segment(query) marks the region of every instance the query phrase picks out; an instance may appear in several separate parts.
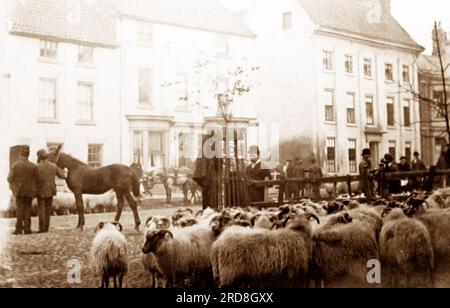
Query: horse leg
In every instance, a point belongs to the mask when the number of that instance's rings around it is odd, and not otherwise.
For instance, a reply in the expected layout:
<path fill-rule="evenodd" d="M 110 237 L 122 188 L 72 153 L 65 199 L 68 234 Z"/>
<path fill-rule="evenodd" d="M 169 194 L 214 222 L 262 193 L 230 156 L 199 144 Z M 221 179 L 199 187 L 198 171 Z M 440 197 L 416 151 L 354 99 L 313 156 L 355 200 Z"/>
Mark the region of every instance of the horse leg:
<path fill-rule="evenodd" d="M 119 222 L 121 217 L 124 206 L 124 196 L 122 193 L 116 192 L 117 202 L 117 210 L 115 220 L 115 222 Z"/>
<path fill-rule="evenodd" d="M 78 224 L 77 228 L 81 230 L 82 232 L 85 224 L 84 209 L 84 205 L 83 201 L 82 194 L 76 193 L 78 194 L 75 194 L 76 205 L 79 218 Z"/>
<path fill-rule="evenodd" d="M 186 183 L 182 186 L 182 190 L 184 197 L 184 204 L 186 205 L 190 205 L 191 201 L 188 198 L 189 187 L 188 183 Z"/>
<path fill-rule="evenodd" d="M 171 204 L 172 197 L 172 193 L 171 188 L 168 182 L 166 180 L 163 184 L 166 192 L 167 199 L 167 203 L 170 204 Z"/>
<path fill-rule="evenodd" d="M 129 192 L 125 194 L 125 197 L 129 205 L 132 210 L 134 217 L 135 223 L 135 227 L 138 232 L 141 224 L 140 218 L 138 212 L 138 207 L 136 202 L 130 193 Z"/>

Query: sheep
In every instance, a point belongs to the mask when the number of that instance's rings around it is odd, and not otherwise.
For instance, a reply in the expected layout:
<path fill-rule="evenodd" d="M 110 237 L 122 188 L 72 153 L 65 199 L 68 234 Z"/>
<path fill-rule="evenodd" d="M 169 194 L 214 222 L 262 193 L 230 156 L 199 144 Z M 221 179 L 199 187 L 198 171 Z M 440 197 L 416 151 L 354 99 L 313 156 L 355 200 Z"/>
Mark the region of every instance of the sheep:
<path fill-rule="evenodd" d="M 251 221 L 251 225 L 255 228 L 268 229 L 269 231 L 272 227 L 278 220 L 277 216 L 273 213 L 265 212 L 260 212 L 252 216 Z"/>
<path fill-rule="evenodd" d="M 392 211 L 384 217 L 384 225 L 381 232 L 379 244 L 380 254 L 380 259 L 385 280 L 385 286 L 392 287 L 414 287 L 421 286 L 424 282 L 426 286 L 434 284 L 433 269 L 434 271 L 434 255 L 430 235 L 424 224 L 417 220 L 408 218 L 404 213 L 402 209 L 397 208 L 389 211 Z"/>
<path fill-rule="evenodd" d="M 369 287 L 366 277 L 367 275 L 367 263 L 369 260 L 378 259 L 378 246 L 373 228 L 368 223 L 363 221 L 366 216 L 360 212 L 355 219 L 347 212 L 343 212 L 329 217 L 327 222 L 321 227 L 314 231 L 313 239 L 314 243 L 313 260 L 309 276 L 314 281 L 320 281 L 322 287 L 351 287 L 358 286 Z"/>
<path fill-rule="evenodd" d="M 213 231 L 209 225 L 206 229 L 204 223 L 190 227 L 184 228 L 174 228 L 170 230 L 160 230 L 146 235 L 146 241 L 142 250 L 143 254 L 153 253 L 155 256 L 162 273 L 167 281 L 167 287 L 172 287 L 177 278 L 191 278 L 194 285 L 202 282 L 207 284 L 212 276 L 211 273 L 211 265 L 209 259 L 211 246 L 216 238 Z"/>
<path fill-rule="evenodd" d="M 172 217 L 172 225 L 175 226 L 180 226 L 180 223 L 185 222 L 189 220 L 195 221 L 193 210 L 188 208 L 185 208 L 181 209 L 180 207 Z"/>
<path fill-rule="evenodd" d="M 156 257 L 152 252 L 147 254 L 142 254 L 142 261 L 145 269 L 150 273 L 151 277 L 151 281 L 150 288 L 158 288 L 161 284 L 163 287 L 164 283 L 163 275 L 159 266 Z M 161 230 L 167 230 L 171 228 L 171 224 L 169 219 L 165 217 L 161 216 L 151 216 L 146 220 L 145 227 L 146 225 L 145 236 L 146 240 L 147 235 L 154 231 Z"/>
<path fill-rule="evenodd" d="M 128 271 L 127 242 L 125 237 L 122 233 L 122 227 L 120 223 L 108 223 L 100 222 L 96 229 L 96 234 L 93 240 L 92 247 L 90 253 L 91 265 L 96 274 L 101 277 L 101 288 L 109 288 L 110 278 L 113 278 L 114 288 L 122 288 L 123 284 L 123 280 Z"/>
<path fill-rule="evenodd" d="M 312 255 L 312 235 L 309 220 L 313 218 L 318 219 L 314 214 L 308 214 L 292 218 L 288 217 L 284 222 L 285 229 L 272 231 L 261 229 L 253 229 L 234 226 L 226 229 L 213 245 L 211 255 L 211 261 L 214 277 L 219 287 L 226 287 L 258 284 L 262 282 L 284 283 L 294 280 L 300 281 L 305 278 Z"/>

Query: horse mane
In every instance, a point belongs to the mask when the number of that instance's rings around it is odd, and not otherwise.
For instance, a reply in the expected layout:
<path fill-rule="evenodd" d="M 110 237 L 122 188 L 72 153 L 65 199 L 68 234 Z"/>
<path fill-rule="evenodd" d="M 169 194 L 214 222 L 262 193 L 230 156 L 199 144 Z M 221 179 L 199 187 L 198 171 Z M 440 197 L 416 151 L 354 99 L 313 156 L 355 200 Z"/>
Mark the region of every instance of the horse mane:
<path fill-rule="evenodd" d="M 78 165 L 87 166 L 89 165 L 87 164 L 76 158 L 75 158 L 72 156 L 66 153 L 61 152 L 60 154 L 61 158 L 64 158 L 69 159 L 74 163 Z"/>

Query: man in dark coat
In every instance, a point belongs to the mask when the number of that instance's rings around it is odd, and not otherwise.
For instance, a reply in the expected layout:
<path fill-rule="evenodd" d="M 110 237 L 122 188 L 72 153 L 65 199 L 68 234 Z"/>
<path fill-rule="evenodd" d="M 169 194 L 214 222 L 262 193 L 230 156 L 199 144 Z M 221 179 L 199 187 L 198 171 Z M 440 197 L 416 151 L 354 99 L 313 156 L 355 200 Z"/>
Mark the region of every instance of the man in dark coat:
<path fill-rule="evenodd" d="M 287 198 L 289 201 L 294 201 L 292 200 L 296 199 L 296 184 L 294 183 L 288 183 L 286 186 L 286 190 Z M 288 166 L 286 170 L 286 175 L 287 179 L 291 179 L 295 178 L 295 162 L 291 161 L 293 160 L 288 160 Z"/>
<path fill-rule="evenodd" d="M 50 220 L 53 203 L 53 198 L 57 193 L 56 183 L 55 180 L 56 176 L 61 179 L 65 179 L 64 172 L 55 164 L 47 160 L 47 152 L 44 150 L 39 150 L 37 154 L 38 160 L 37 175 L 36 186 L 37 184 L 38 200 L 39 226 L 39 232 L 42 233 L 48 232 L 50 224 Z"/>
<path fill-rule="evenodd" d="M 384 158 L 385 158 L 385 163 L 386 163 L 384 172 L 388 174 L 388 173 L 392 173 L 399 172 L 399 170 L 398 166 L 395 162 L 394 157 L 390 154 L 386 154 Z M 389 180 L 388 183 L 389 194 L 396 194 L 400 193 L 401 189 L 401 181 L 399 180 Z"/>
<path fill-rule="evenodd" d="M 414 171 L 426 171 L 427 169 L 425 163 L 420 159 L 420 155 L 418 151 L 414 152 L 414 158 L 412 162 L 411 163 L 411 170 Z M 423 177 L 413 177 L 412 180 L 412 189 L 420 189 L 423 183 Z"/>
<path fill-rule="evenodd" d="M 297 165 L 296 166 L 294 171 L 295 175 L 295 178 L 303 180 L 307 179 L 306 178 L 306 172 L 303 161 L 299 160 Z M 299 198 L 305 198 L 305 183 L 299 183 L 297 186 L 298 194 Z"/>
<path fill-rule="evenodd" d="M 140 179 L 142 179 L 144 175 L 144 173 L 142 165 L 140 161 L 140 159 L 138 155 L 136 155 L 133 162 L 130 166 L 130 167 L 136 174 L 139 178 Z"/>
<path fill-rule="evenodd" d="M 37 166 L 28 160 L 30 154 L 30 150 L 29 146 L 22 146 L 19 150 L 19 160 L 12 165 L 10 172 L 8 176 L 8 181 L 10 185 L 10 188 L 14 195 L 17 211 L 17 218 L 16 229 L 14 233 L 16 235 L 27 234 L 31 234 L 31 212 L 32 202 L 37 194 L 36 182 L 37 170 Z"/>
<path fill-rule="evenodd" d="M 246 174 L 250 180 L 257 181 L 263 181 L 267 178 L 271 176 L 271 173 L 269 169 L 265 169 L 262 165 L 259 148 L 256 146 L 252 146 L 250 149 L 250 155 L 251 163 L 246 169 Z M 265 187 L 256 187 L 253 185 L 248 186 L 248 191 L 250 202 L 265 202 Z"/>
<path fill-rule="evenodd" d="M 363 159 L 359 166 L 360 184 L 360 189 L 364 194 L 367 200 L 367 204 L 372 204 L 374 197 L 374 189 L 373 180 L 371 175 L 372 167 L 372 163 L 370 159 L 371 157 L 371 153 L 370 149 L 364 149 L 362 153 Z"/>
<path fill-rule="evenodd" d="M 318 181 L 323 177 L 323 173 L 321 168 L 317 163 L 316 159 L 312 159 L 311 161 L 311 165 L 309 168 L 309 176 L 312 186 L 314 199 L 315 201 L 319 201 L 321 196 L 320 193 L 321 183 Z"/>
<path fill-rule="evenodd" d="M 398 164 L 398 168 L 400 172 L 409 172 L 411 171 L 411 167 L 407 160 L 406 156 L 402 156 L 400 159 L 400 163 Z M 408 190 L 410 186 L 409 179 L 407 178 L 402 178 L 401 183 L 401 191 L 404 192 L 408 191 Z"/>

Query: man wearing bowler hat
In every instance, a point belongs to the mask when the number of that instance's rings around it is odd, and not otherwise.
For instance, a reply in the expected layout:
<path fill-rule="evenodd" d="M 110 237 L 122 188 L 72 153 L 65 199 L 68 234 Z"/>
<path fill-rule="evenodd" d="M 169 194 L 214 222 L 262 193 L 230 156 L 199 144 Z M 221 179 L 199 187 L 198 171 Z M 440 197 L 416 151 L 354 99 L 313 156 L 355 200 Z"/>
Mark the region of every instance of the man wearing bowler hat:
<path fill-rule="evenodd" d="M 8 178 L 9 184 L 14 196 L 17 210 L 17 218 L 16 229 L 14 233 L 16 235 L 27 234 L 31 234 L 31 214 L 32 200 L 36 197 L 37 191 L 36 185 L 37 167 L 36 165 L 29 161 L 30 150 L 29 146 L 24 145 L 19 147 L 19 158 L 17 162 L 12 165 Z"/>
<path fill-rule="evenodd" d="M 360 189 L 364 194 L 367 199 L 368 204 L 372 203 L 374 195 L 374 191 L 372 178 L 370 172 L 372 169 L 372 164 L 370 159 L 371 157 L 371 153 L 370 149 L 364 149 L 362 153 L 363 160 L 362 161 L 359 165 L 360 183 Z"/>
<path fill-rule="evenodd" d="M 262 167 L 262 163 L 260 157 L 260 151 L 258 146 L 250 146 L 250 154 L 251 164 L 247 167 L 246 171 L 246 175 L 252 180 L 257 181 L 263 181 L 271 175 L 270 170 Z M 256 187 L 251 185 L 248 187 L 248 191 L 250 202 L 264 202 L 265 196 L 265 187 Z"/>
<path fill-rule="evenodd" d="M 37 183 L 38 201 L 39 223 L 39 233 L 45 233 L 49 231 L 51 212 L 52 212 L 53 198 L 57 193 L 56 183 L 55 180 L 56 176 L 61 179 L 65 179 L 65 176 L 62 170 L 55 164 L 47 160 L 48 153 L 44 150 L 39 150 L 37 153 L 38 160 L 37 175 L 36 185 Z"/>

